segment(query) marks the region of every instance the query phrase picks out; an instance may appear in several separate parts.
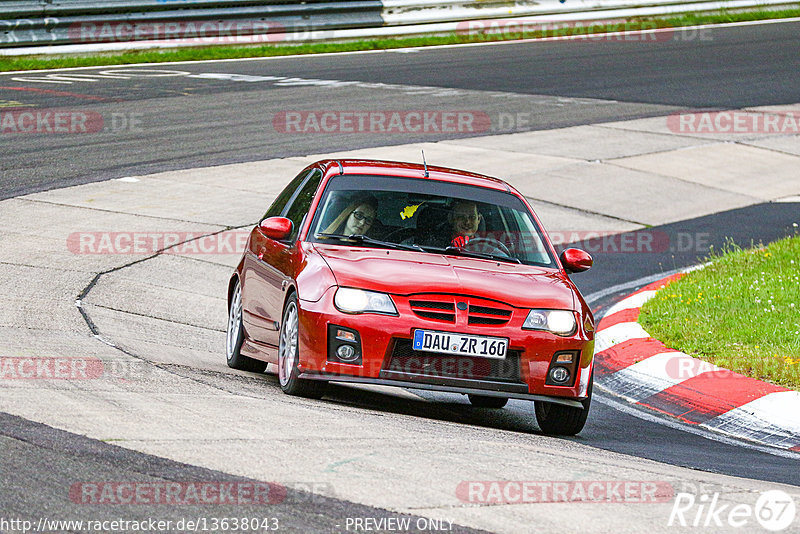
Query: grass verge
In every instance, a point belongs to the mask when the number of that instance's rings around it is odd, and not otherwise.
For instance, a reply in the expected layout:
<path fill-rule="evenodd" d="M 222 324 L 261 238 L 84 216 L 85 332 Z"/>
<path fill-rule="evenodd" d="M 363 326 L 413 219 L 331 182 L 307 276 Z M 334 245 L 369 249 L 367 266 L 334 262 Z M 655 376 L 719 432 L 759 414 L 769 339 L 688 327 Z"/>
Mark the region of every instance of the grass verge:
<path fill-rule="evenodd" d="M 269 44 L 254 46 L 213 46 L 164 50 L 147 50 L 105 53 L 77 54 L 54 56 L 38 56 L 0 57 L 0 71 L 35 70 L 59 68 L 182 61 L 226 59 L 373 50 L 510 40 L 587 34 L 587 26 L 576 26 L 545 31 L 535 30 L 519 32 L 510 31 L 497 34 L 480 34 L 476 35 L 458 34 L 406 37 L 338 42 L 294 44 Z M 691 13 L 665 17 L 638 17 L 629 19 L 626 23 L 604 24 L 600 22 L 590 27 L 592 34 L 643 29 L 665 28 L 747 21 L 800 17 L 800 8 L 781 10 L 760 10 L 736 12 L 723 10 L 719 12 L 702 14 Z"/>
<path fill-rule="evenodd" d="M 708 267 L 690 273 L 660 291 L 642 307 L 639 321 L 648 333 L 668 346 L 703 360 L 744 375 L 800 391 L 800 236 L 795 235 L 763 247 L 744 250 L 732 245 L 719 252 L 712 251 Z"/>

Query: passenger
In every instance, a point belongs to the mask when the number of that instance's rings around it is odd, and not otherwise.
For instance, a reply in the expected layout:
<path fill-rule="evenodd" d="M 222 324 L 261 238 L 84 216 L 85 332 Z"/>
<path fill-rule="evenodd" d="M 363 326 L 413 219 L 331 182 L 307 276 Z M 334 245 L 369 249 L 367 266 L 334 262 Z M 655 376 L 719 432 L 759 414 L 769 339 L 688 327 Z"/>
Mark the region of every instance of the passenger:
<path fill-rule="evenodd" d="M 346 208 L 324 229 L 323 233 L 329 233 L 345 235 L 366 235 L 375 221 L 377 210 L 378 201 L 373 195 L 360 195 L 350 202 Z"/>
<path fill-rule="evenodd" d="M 453 206 L 448 216 L 451 227 L 450 245 L 456 247 L 463 247 L 474 237 L 478 230 L 483 217 L 478 211 L 476 202 L 466 200 L 457 200 Z"/>

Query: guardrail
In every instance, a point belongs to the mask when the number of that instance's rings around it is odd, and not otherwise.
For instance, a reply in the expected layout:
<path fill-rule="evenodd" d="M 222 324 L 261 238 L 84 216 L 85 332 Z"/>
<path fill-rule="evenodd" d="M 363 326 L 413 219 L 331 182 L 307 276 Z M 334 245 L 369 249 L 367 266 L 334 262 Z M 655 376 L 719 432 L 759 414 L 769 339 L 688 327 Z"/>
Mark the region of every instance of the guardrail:
<path fill-rule="evenodd" d="M 301 2 L 256 2 L 244 0 L 109 0 L 101 2 L 47 2 L 39 1 L 0 2 L 0 47 L 161 40 L 228 38 L 232 42 L 250 36 L 282 34 L 312 27 L 322 30 L 383 26 L 381 0 L 308 0 Z"/>
<path fill-rule="evenodd" d="M 95 49 L 140 48 L 163 46 L 195 46 L 207 44 L 244 44 L 283 41 L 302 41 L 457 31 L 455 23 L 472 20 L 525 17 L 549 17 L 553 20 L 598 19 L 623 16 L 621 12 L 649 14 L 790 4 L 784 0 L 681 1 L 677 0 L 307 0 L 264 1 L 242 0 L 1 0 L 0 5 L 0 48 L 39 47 L 50 45 L 95 45 Z"/>

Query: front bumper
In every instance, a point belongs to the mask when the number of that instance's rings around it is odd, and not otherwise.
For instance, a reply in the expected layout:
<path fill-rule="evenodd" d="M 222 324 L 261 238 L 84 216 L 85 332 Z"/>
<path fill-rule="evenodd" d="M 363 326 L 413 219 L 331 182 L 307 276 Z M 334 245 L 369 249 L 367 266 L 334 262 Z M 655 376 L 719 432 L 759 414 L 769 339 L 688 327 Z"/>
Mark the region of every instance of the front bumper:
<path fill-rule="evenodd" d="M 451 392 L 555 402 L 572 406 L 582 406 L 579 401 L 585 399 L 593 352 L 593 336 L 583 330 L 582 320 L 574 336 L 560 337 L 548 332 L 525 330 L 521 328 L 528 310 L 513 309 L 506 324 L 469 324 L 465 318 L 456 315 L 451 324 L 435 318 L 420 317 L 410 304 L 414 297 L 393 297 L 399 316 L 360 314 L 355 315 L 340 313 L 332 303 L 336 287 L 331 287 L 317 302 L 300 301 L 300 378 L 341 382 L 366 383 Z M 413 351 L 410 346 L 413 329 L 428 329 L 509 338 L 508 353 L 504 360 Z M 360 356 L 358 363 L 331 361 L 329 346 L 329 325 L 334 325 L 358 332 Z M 580 355 L 574 369 L 573 381 L 563 386 L 546 384 L 547 374 L 555 353 L 563 351 L 574 351 Z M 454 298 L 478 301 L 486 300 L 456 295 Z"/>

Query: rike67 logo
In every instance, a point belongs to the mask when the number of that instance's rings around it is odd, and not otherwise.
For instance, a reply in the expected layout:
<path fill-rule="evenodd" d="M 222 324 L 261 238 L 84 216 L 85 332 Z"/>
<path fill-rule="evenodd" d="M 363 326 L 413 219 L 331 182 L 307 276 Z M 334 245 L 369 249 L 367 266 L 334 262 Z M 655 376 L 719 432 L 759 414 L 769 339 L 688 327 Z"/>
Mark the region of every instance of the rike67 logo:
<path fill-rule="evenodd" d="M 690 493 L 677 493 L 668 522 L 668 526 L 695 527 L 705 530 L 715 527 L 727 527 L 742 528 L 751 533 L 757 524 L 769 531 L 775 532 L 784 531 L 792 525 L 796 515 L 796 506 L 792 497 L 782 490 L 769 490 L 761 493 L 754 506 L 742 503 L 720 502 L 720 493 L 716 492 L 711 495 L 704 493 L 697 497 Z"/>

